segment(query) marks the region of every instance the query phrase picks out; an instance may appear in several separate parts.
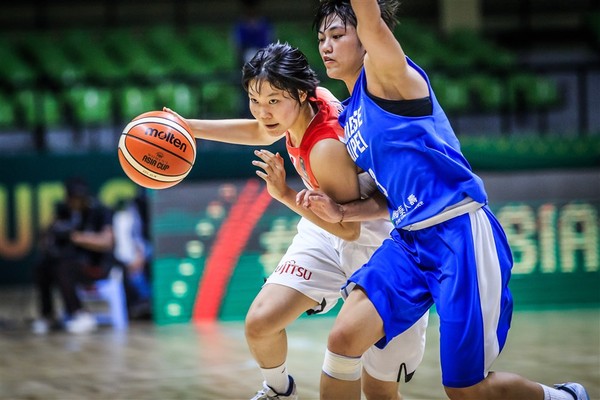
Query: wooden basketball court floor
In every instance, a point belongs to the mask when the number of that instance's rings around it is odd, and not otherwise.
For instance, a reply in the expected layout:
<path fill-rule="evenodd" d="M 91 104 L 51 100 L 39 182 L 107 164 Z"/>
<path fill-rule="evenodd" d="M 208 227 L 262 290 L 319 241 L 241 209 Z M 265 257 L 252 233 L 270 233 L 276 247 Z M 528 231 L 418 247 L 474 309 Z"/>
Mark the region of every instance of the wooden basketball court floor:
<path fill-rule="evenodd" d="M 197 325 L 185 324 L 158 326 L 150 322 L 133 322 L 126 333 L 117 333 L 107 326 L 90 335 L 75 336 L 62 332 L 54 332 L 44 337 L 32 335 L 22 311 L 5 311 L 10 305 L 0 292 L 0 319 L 4 321 L 0 330 L 0 399 L 25 400 L 234 400 L 251 398 L 261 385 L 261 376 L 247 349 L 241 321 Z M 505 350 L 495 364 L 494 369 L 515 372 L 536 381 L 550 384 L 573 380 L 583 383 L 593 400 L 600 400 L 600 308 L 554 310 L 516 311 Z M 327 333 L 334 319 L 327 316 L 297 320 L 288 330 L 289 348 L 288 368 L 297 382 L 300 399 L 317 399 L 320 370 Z M 401 387 L 405 400 L 434 400 L 446 398 L 440 384 L 438 356 L 438 318 L 433 312 L 430 319 L 427 348 L 424 360 L 411 382 Z"/>

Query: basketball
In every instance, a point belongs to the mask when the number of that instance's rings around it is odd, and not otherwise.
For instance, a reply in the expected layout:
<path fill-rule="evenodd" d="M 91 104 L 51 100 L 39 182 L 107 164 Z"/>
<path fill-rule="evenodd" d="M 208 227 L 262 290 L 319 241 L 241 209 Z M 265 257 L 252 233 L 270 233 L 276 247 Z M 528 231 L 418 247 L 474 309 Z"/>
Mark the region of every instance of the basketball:
<path fill-rule="evenodd" d="M 144 187 L 154 189 L 162 189 L 171 187 L 182 181 L 188 174 L 194 164 L 196 155 L 196 144 L 195 139 L 187 123 L 176 115 L 165 111 L 151 111 L 142 114 L 133 119 L 124 129 L 120 137 L 118 147 L 118 155 L 121 166 L 128 177 L 137 184 Z"/>

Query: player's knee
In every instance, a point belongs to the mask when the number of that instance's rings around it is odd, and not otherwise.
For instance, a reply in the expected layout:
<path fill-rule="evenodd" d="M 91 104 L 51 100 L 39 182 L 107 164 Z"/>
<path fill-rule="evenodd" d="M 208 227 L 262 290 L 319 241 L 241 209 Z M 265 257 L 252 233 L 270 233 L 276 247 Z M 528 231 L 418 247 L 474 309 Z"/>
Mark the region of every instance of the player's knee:
<path fill-rule="evenodd" d="M 251 339 L 259 339 L 279 333 L 286 327 L 285 322 L 287 318 L 281 311 L 274 308 L 267 302 L 256 299 L 248 311 L 244 324 L 246 338 Z"/>
<path fill-rule="evenodd" d="M 252 307 L 248 312 L 245 319 L 245 334 L 248 339 L 260 338 L 272 333 L 273 330 L 278 329 L 275 325 L 269 322 L 271 318 L 269 311 L 264 307 Z"/>
<path fill-rule="evenodd" d="M 362 371 L 362 363 L 360 357 L 349 357 L 333 353 L 327 349 L 326 352 L 322 369 L 325 374 L 333 378 L 346 381 L 355 381 L 360 379 Z"/>
<path fill-rule="evenodd" d="M 273 330 L 271 325 L 265 322 L 266 320 L 265 315 L 254 315 L 246 318 L 245 327 L 245 332 L 246 338 L 250 340 L 254 339 L 258 339 L 262 338 L 271 334 Z"/>
<path fill-rule="evenodd" d="M 349 356 L 360 355 L 364 352 L 358 342 L 358 335 L 343 325 L 336 323 L 328 336 L 328 342 L 327 346 L 329 350 L 336 354 L 347 355 Z"/>

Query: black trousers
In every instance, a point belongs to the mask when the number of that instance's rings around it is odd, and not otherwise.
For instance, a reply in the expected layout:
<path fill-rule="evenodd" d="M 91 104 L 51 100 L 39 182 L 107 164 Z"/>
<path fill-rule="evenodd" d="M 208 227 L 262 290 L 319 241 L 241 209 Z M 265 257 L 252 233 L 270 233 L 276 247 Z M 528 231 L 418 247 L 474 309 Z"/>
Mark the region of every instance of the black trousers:
<path fill-rule="evenodd" d="M 67 315 L 70 316 L 82 309 L 82 304 L 77 293 L 77 285 L 93 283 L 95 280 L 107 278 L 110 266 L 93 266 L 85 262 L 81 258 L 75 257 L 60 257 L 44 256 L 35 267 L 34 275 L 35 283 L 38 293 L 38 303 L 40 315 L 45 318 L 52 319 L 56 317 L 53 300 L 53 289 L 58 287 Z"/>

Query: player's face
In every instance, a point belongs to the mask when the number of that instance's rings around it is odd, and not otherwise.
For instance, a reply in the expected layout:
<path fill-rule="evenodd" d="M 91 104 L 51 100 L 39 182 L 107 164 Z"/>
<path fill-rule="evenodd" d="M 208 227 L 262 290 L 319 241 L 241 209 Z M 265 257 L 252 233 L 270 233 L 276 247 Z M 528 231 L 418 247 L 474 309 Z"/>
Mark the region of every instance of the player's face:
<path fill-rule="evenodd" d="M 265 81 L 251 81 L 248 87 L 249 107 L 251 112 L 254 117 L 259 123 L 270 135 L 279 137 L 291 128 L 298 119 L 301 107 L 299 102 L 290 96 L 288 92 L 275 88 Z"/>
<path fill-rule="evenodd" d="M 344 81 L 356 79 L 362 67 L 365 53 L 365 51 L 358 37 L 355 27 L 349 24 L 345 25 L 339 16 L 331 16 L 324 19 L 322 24 L 319 28 L 318 35 L 319 51 L 327 72 L 328 77 Z"/>

